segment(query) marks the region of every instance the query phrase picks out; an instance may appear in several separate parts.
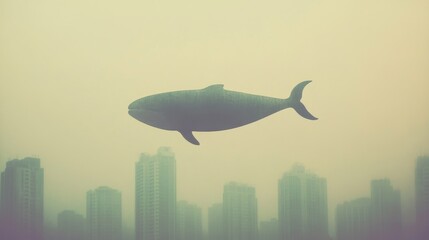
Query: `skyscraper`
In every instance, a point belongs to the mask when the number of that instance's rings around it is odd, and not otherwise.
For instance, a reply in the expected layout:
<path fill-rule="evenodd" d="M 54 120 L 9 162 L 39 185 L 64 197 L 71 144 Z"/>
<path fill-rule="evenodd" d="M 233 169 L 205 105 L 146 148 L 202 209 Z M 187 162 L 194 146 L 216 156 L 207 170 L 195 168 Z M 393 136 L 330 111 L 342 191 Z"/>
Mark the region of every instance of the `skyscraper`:
<path fill-rule="evenodd" d="M 223 240 L 223 231 L 224 233 L 223 224 L 223 207 L 221 203 L 217 203 L 219 204 L 213 204 L 208 210 L 208 234 L 209 240 Z"/>
<path fill-rule="evenodd" d="M 224 235 L 224 240 L 258 240 L 258 228 L 257 205 L 257 201 L 254 187 L 252 187 L 242 184 L 232 182 L 224 185 L 223 202 Z"/>
<path fill-rule="evenodd" d="M 306 172 L 304 167 L 299 165 L 294 165 L 290 171 L 285 173 L 278 183 L 278 208 L 280 235 L 280 239 L 285 240 L 320 240 L 329 239 L 328 228 L 327 186 L 326 179 L 319 177 L 314 174 Z"/>
<path fill-rule="evenodd" d="M 278 220 L 276 219 L 270 219 L 272 220 L 265 221 L 261 221 L 260 224 L 259 232 L 260 240 L 279 240 L 279 233 Z"/>
<path fill-rule="evenodd" d="M 383 240 L 387 239 L 392 240 L 398 240 L 402 239 L 402 231 L 401 206 L 400 193 L 398 190 L 394 190 L 389 180 L 387 179 L 381 179 L 377 180 L 371 180 L 371 215 L 372 220 L 371 239 L 374 240 Z"/>
<path fill-rule="evenodd" d="M 40 165 L 40 159 L 36 158 L 28 157 L 21 160 L 14 160 L 7 162 L 5 170 L 1 175 L 1 190 L 0 213 L 0 239 L 28 240 L 26 239 L 39 240 L 43 239 L 43 206 L 44 192 L 43 188 L 44 184 L 44 172 Z"/>
<path fill-rule="evenodd" d="M 422 156 L 417 159 L 415 173 L 416 202 L 416 219 L 417 235 L 419 240 L 429 239 L 429 156 Z"/>
<path fill-rule="evenodd" d="M 202 240 L 203 236 L 202 227 L 202 213 L 200 208 L 194 204 L 191 204 L 185 201 L 179 201 L 177 204 L 177 209 L 176 236 L 176 240 Z"/>
<path fill-rule="evenodd" d="M 341 204 L 337 206 L 336 213 L 336 232 L 337 230 L 336 239 L 339 240 L 369 240 L 370 235 L 371 219 L 371 210 L 370 212 L 371 200 L 368 198 L 361 198 L 346 202 Z"/>
<path fill-rule="evenodd" d="M 57 239 L 66 240 L 81 240 L 85 239 L 85 219 L 82 215 L 78 214 L 73 211 L 69 210 L 65 210 L 58 214 L 57 223 L 58 221 L 58 232 Z"/>
<path fill-rule="evenodd" d="M 135 198 L 135 222 L 136 240 L 175 240 L 176 228 L 176 163 L 174 155 L 169 148 L 160 147 L 156 155 L 152 156 L 146 154 L 142 154 L 139 161 L 136 164 L 135 175 Z"/>
<path fill-rule="evenodd" d="M 114 189 L 104 186 L 87 192 L 87 218 L 89 231 L 88 232 L 90 240 L 120 240 L 122 236 L 122 221 L 121 198 L 121 193 Z"/>

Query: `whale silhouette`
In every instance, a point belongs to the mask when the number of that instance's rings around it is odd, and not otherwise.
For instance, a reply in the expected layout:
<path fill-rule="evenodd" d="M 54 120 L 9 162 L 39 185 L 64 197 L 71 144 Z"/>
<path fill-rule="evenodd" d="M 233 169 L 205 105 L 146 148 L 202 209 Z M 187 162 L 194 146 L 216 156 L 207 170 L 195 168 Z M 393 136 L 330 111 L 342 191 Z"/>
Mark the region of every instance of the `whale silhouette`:
<path fill-rule="evenodd" d="M 318 119 L 310 114 L 305 107 L 300 101 L 302 97 L 303 88 L 312 81 L 305 81 L 296 85 L 287 99 L 274 98 L 226 90 L 223 88 L 223 84 L 212 85 L 203 89 L 177 91 L 157 94 L 141 98 L 131 103 L 128 108 L 129 115 L 142 122 L 151 126 L 162 129 L 176 131 L 180 132 L 184 138 L 192 144 L 199 145 L 198 141 L 193 135 L 192 131 L 218 131 L 230 129 L 242 126 L 257 121 L 281 110 L 289 108 L 293 108 L 298 114 L 307 119 L 314 120 Z"/>

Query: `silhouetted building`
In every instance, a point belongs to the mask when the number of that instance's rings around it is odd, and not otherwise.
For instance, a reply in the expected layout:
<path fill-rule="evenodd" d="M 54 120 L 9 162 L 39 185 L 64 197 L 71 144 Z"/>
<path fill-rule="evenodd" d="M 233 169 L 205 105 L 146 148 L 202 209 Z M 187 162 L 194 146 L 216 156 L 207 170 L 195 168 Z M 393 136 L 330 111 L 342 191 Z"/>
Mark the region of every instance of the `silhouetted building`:
<path fill-rule="evenodd" d="M 27 240 L 39 240 L 43 239 L 43 224 L 44 172 L 40 165 L 40 159 L 36 158 L 28 157 L 21 160 L 14 160 L 6 162 L 6 168 L 1 174 L 1 190 L 0 213 L 0 239 Z"/>
<path fill-rule="evenodd" d="M 279 233 L 278 220 L 276 219 L 272 219 L 268 221 L 262 221 L 260 222 L 259 235 L 260 236 L 259 239 L 262 240 L 279 240 Z"/>
<path fill-rule="evenodd" d="M 429 156 L 422 156 L 417 159 L 415 173 L 416 202 L 416 219 L 417 235 L 419 240 L 424 240 L 429 239 Z"/>
<path fill-rule="evenodd" d="M 122 227 L 122 240 L 135 240 L 135 236 L 134 223 L 132 226 L 126 225 L 128 224 L 123 224 Z"/>
<path fill-rule="evenodd" d="M 136 240 L 175 240 L 176 228 L 176 163 L 174 155 L 169 148 L 163 147 L 158 149 L 157 155 L 151 156 L 145 154 L 141 154 L 140 159 L 136 164 L 135 181 L 136 190 L 135 197 L 135 222 Z"/>
<path fill-rule="evenodd" d="M 224 240 L 223 234 L 224 230 L 223 227 L 223 207 L 221 203 L 217 203 L 219 204 L 213 204 L 208 210 L 208 239 L 211 240 Z"/>
<path fill-rule="evenodd" d="M 203 235 L 202 228 L 202 213 L 200 208 L 193 204 L 189 204 L 188 202 L 184 201 L 179 201 L 177 204 L 177 215 L 176 230 L 177 234 L 176 236 L 176 240 L 202 240 Z"/>
<path fill-rule="evenodd" d="M 336 232 L 337 230 L 336 239 L 339 240 L 370 240 L 371 216 L 370 212 L 371 200 L 368 198 L 361 198 L 347 202 L 346 202 L 337 206 L 336 213 Z"/>
<path fill-rule="evenodd" d="M 57 239 L 66 240 L 83 240 L 86 238 L 85 231 L 85 219 L 82 215 L 70 210 L 65 210 L 58 214 L 57 221 L 58 225 L 57 230 L 58 234 L 57 235 Z"/>
<path fill-rule="evenodd" d="M 328 226 L 327 184 L 325 178 L 318 177 L 314 174 L 306 172 L 304 167 L 299 165 L 294 165 L 290 171 L 285 173 L 278 183 L 278 208 L 280 235 L 280 240 L 322 240 L 329 239 Z"/>
<path fill-rule="evenodd" d="M 255 188 L 242 184 L 232 182 L 224 185 L 223 202 L 224 235 L 224 240 L 258 240 L 258 228 L 257 205 L 257 201 L 255 192 Z"/>
<path fill-rule="evenodd" d="M 87 192 L 87 216 L 89 240 L 120 240 L 122 236 L 122 221 L 121 198 L 121 193 L 114 189 L 104 186 Z"/>
<path fill-rule="evenodd" d="M 394 190 L 389 180 L 388 179 L 372 180 L 371 183 L 371 210 L 372 220 L 371 239 L 374 240 L 398 240 L 402 239 L 401 205 L 400 194 L 399 190 Z"/>

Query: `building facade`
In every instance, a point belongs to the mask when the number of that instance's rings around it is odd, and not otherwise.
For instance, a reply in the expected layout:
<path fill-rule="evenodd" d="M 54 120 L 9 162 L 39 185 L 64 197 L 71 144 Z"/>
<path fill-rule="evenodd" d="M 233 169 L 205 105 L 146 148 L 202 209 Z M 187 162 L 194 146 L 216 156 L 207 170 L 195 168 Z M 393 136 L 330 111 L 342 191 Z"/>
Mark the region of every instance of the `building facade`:
<path fill-rule="evenodd" d="M 314 174 L 306 172 L 304 167 L 299 165 L 294 165 L 290 171 L 285 173 L 278 183 L 278 211 L 280 234 L 280 239 L 285 240 L 322 240 L 329 239 L 328 226 L 327 186 L 326 179 L 319 177 Z"/>
<path fill-rule="evenodd" d="M 104 186 L 87 192 L 87 211 L 88 233 L 89 240 L 121 240 L 122 236 L 122 214 L 121 193 L 114 189 Z"/>
<path fill-rule="evenodd" d="M 398 190 L 394 190 L 391 185 L 390 180 L 386 179 L 380 179 L 376 180 L 371 180 L 371 219 L 372 217 L 371 226 L 371 236 L 370 236 L 372 240 L 383 240 L 387 239 L 392 240 L 398 240 L 402 239 L 402 229 L 401 206 L 400 192 Z"/>
<path fill-rule="evenodd" d="M 262 221 L 260 222 L 259 233 L 259 239 L 262 240 L 279 240 L 279 233 L 278 220 L 276 219 L 272 219 L 267 221 Z"/>
<path fill-rule="evenodd" d="M 346 202 L 341 204 L 337 206 L 336 213 L 336 240 L 370 240 L 371 220 L 371 199 L 367 198 L 361 198 Z"/>
<path fill-rule="evenodd" d="M 57 221 L 57 239 L 66 240 L 82 240 L 86 239 L 85 229 L 86 223 L 85 225 L 86 220 L 82 215 L 70 210 L 65 210 L 58 214 Z"/>
<path fill-rule="evenodd" d="M 151 156 L 143 153 L 136 164 L 135 173 L 135 222 L 136 240 L 175 240 L 176 230 L 176 163 L 174 155 L 169 148 L 163 147 L 158 149 L 157 155 Z"/>
<path fill-rule="evenodd" d="M 44 171 L 40 165 L 40 159 L 36 158 L 28 157 L 21 160 L 12 160 L 7 162 L 5 170 L 1 174 L 0 224 L 0 239 L 5 239 L 24 240 L 28 239 L 37 240 L 42 240 L 43 238 L 44 183 Z"/>
<path fill-rule="evenodd" d="M 211 240 L 222 240 L 224 239 L 223 234 L 224 236 L 223 221 L 223 205 L 220 203 L 216 203 L 218 204 L 213 204 L 208 210 L 208 239 Z"/>
<path fill-rule="evenodd" d="M 258 240 L 258 226 L 257 203 L 255 188 L 247 185 L 232 182 L 224 185 L 223 202 L 224 235 L 224 240 Z"/>
<path fill-rule="evenodd" d="M 423 156 L 418 158 L 417 157 L 415 172 L 415 179 L 416 201 L 416 227 L 418 240 L 429 239 L 429 156 Z"/>
<path fill-rule="evenodd" d="M 200 208 L 194 204 L 191 204 L 185 201 L 180 201 L 177 203 L 177 207 L 176 236 L 176 240 L 202 240 L 203 236 L 202 225 L 202 213 Z"/>

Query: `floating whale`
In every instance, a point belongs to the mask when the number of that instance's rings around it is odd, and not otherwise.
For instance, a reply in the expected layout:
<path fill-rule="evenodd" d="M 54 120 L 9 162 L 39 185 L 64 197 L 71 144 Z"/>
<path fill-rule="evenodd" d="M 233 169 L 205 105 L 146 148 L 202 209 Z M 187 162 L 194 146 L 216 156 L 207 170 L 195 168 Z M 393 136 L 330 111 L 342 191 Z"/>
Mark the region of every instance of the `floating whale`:
<path fill-rule="evenodd" d="M 184 138 L 192 144 L 199 145 L 198 141 L 193 135 L 192 131 L 218 131 L 230 129 L 242 126 L 257 121 L 281 110 L 289 108 L 293 108 L 298 114 L 307 119 L 314 120 L 318 119 L 310 114 L 305 107 L 300 101 L 302 97 L 303 88 L 312 81 L 305 81 L 296 85 L 287 99 L 274 98 L 226 90 L 224 89 L 222 84 L 212 85 L 203 89 L 178 91 L 157 94 L 141 98 L 131 103 L 128 108 L 129 115 L 142 122 L 151 126 L 162 129 L 176 131 L 180 132 Z"/>

